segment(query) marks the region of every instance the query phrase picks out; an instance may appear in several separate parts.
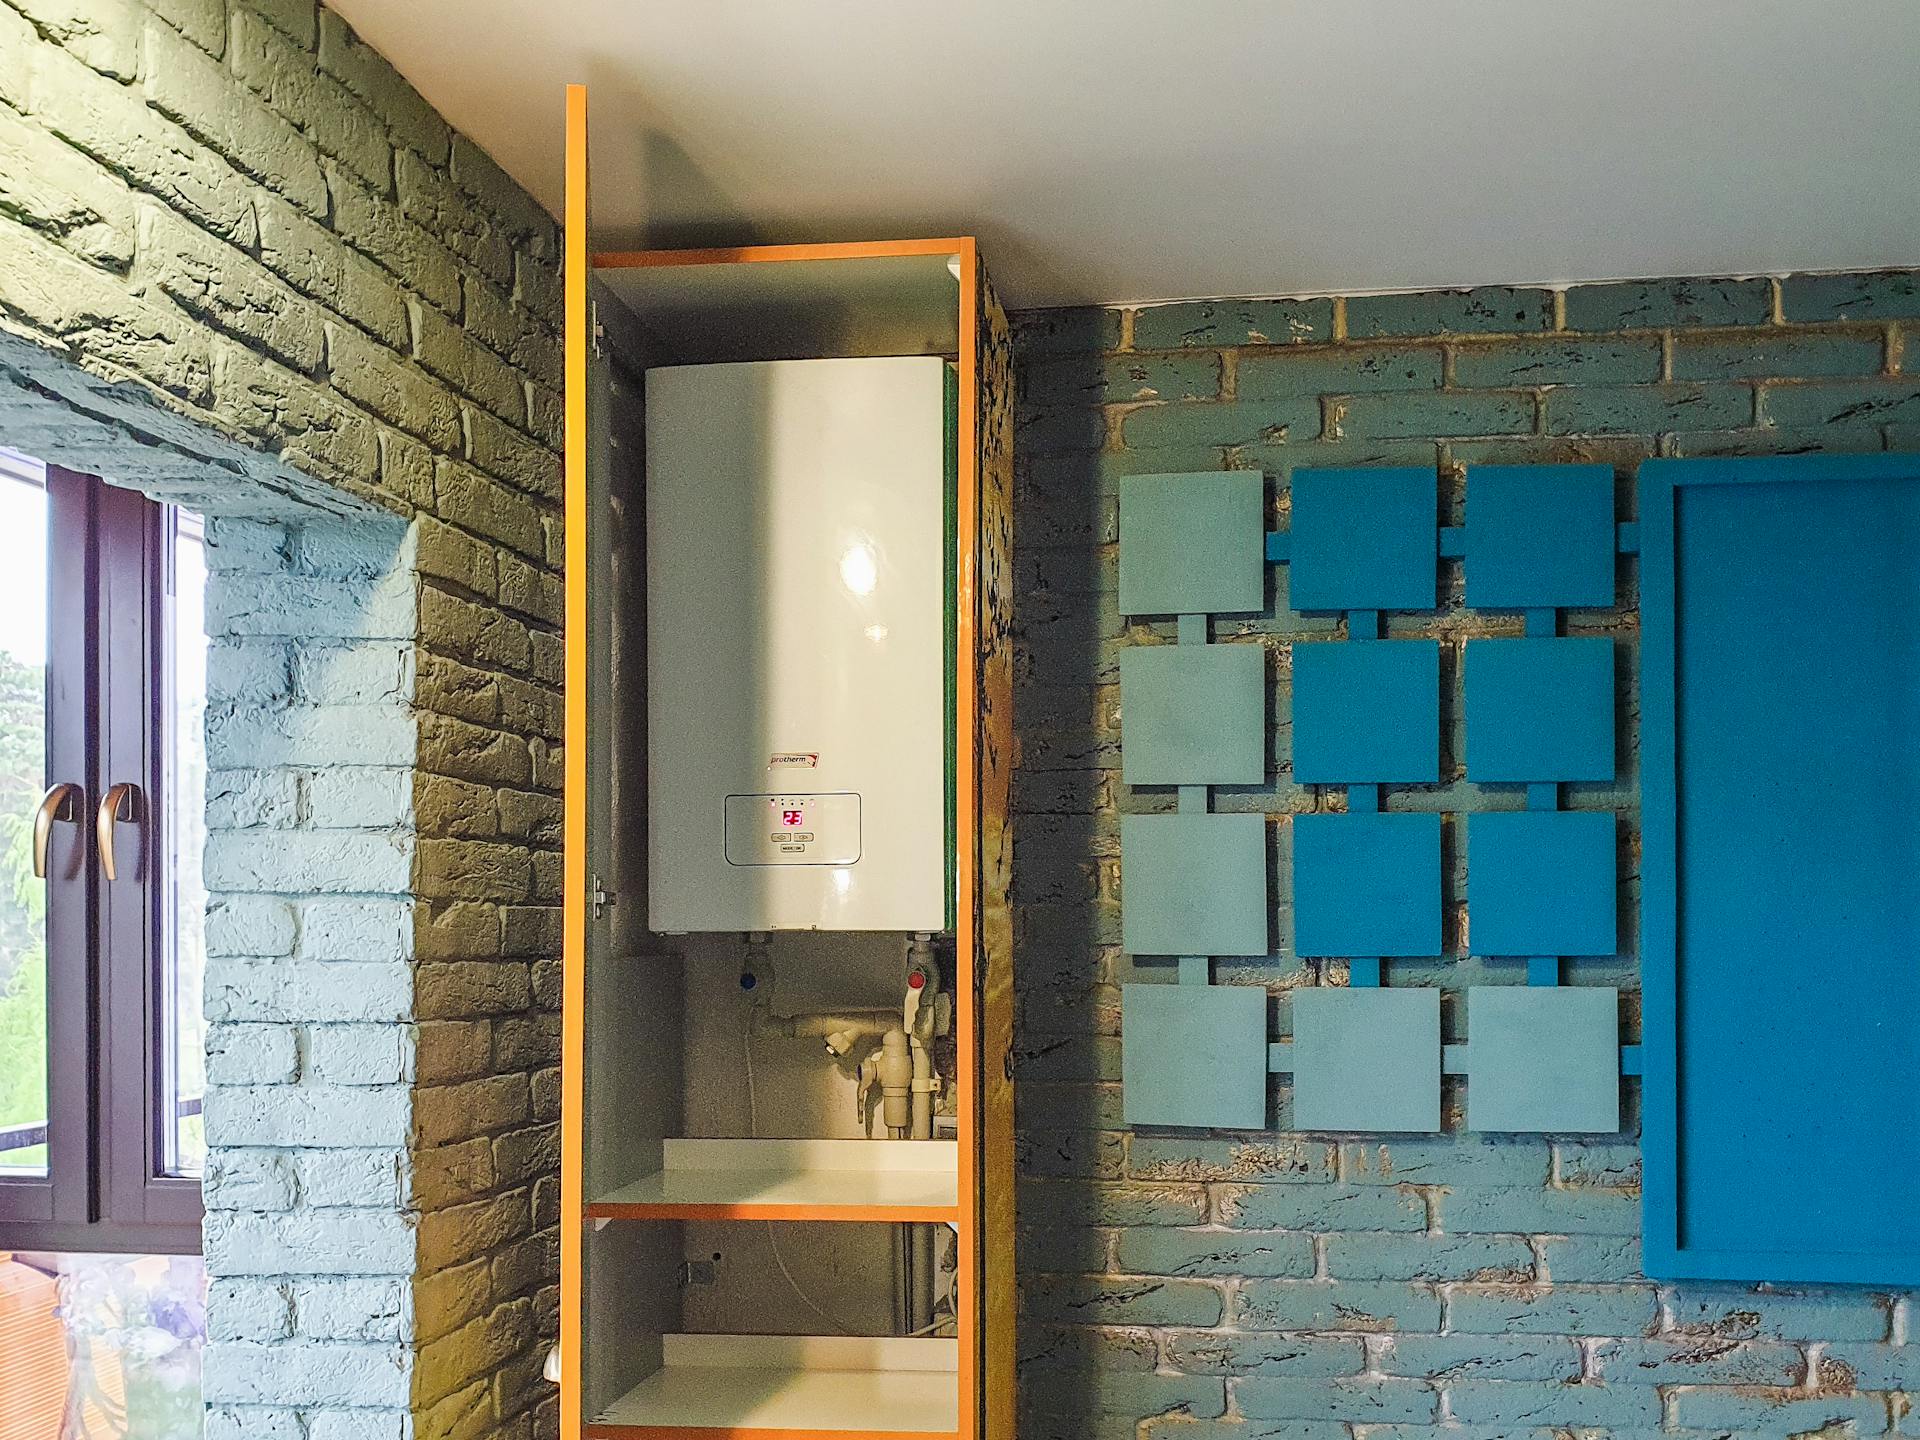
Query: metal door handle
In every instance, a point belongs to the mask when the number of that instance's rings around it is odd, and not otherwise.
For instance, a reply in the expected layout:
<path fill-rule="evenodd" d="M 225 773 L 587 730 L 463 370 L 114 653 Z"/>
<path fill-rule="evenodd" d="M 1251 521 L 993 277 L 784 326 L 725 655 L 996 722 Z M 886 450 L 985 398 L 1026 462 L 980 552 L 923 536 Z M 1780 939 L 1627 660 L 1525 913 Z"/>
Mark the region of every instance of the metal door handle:
<path fill-rule="evenodd" d="M 96 829 L 101 865 L 106 881 L 116 880 L 115 836 L 117 820 L 137 822 L 141 793 L 139 785 L 130 782 L 119 782 L 107 789 L 97 810 Z"/>
<path fill-rule="evenodd" d="M 61 782 L 47 788 L 36 810 L 33 831 L 33 873 L 38 879 L 47 877 L 51 829 L 54 821 L 75 822 L 78 818 L 78 805 L 84 794 L 78 785 Z"/>

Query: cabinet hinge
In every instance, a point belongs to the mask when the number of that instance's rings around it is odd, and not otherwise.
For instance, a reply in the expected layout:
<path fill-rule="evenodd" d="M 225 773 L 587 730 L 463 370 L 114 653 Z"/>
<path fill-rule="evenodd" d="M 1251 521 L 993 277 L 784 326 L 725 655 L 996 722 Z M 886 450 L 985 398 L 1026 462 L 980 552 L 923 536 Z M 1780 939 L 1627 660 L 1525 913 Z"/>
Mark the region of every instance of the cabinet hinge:
<path fill-rule="evenodd" d="M 597 301 L 589 301 L 589 312 L 592 353 L 595 359 L 604 359 L 603 341 L 605 336 L 605 330 L 598 317 Z"/>
<path fill-rule="evenodd" d="M 592 919 L 604 919 L 607 908 L 614 904 L 617 898 L 616 894 L 605 889 L 599 877 L 595 874 L 591 879 L 590 897 L 592 910 Z"/>

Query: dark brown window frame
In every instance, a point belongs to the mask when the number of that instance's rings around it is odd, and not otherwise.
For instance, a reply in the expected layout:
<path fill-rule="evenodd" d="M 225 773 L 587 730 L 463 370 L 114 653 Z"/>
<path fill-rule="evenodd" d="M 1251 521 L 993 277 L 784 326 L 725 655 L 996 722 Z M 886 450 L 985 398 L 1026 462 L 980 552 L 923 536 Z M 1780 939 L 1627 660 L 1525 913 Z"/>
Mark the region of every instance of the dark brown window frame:
<path fill-rule="evenodd" d="M 162 1174 L 168 1143 L 164 1116 L 166 1043 L 163 846 L 165 834 L 165 582 L 170 540 L 165 507 L 89 476 L 49 465 L 46 472 L 49 515 L 48 775 L 85 791 L 74 822 L 55 824 L 49 853 L 47 911 L 49 1122 L 47 1174 L 0 1177 L 0 1250 L 195 1253 L 201 1249 L 199 1179 Z M 106 881 L 96 832 L 98 809 L 110 786 L 127 781 L 139 786 L 130 820 L 115 826 L 116 880 Z"/>

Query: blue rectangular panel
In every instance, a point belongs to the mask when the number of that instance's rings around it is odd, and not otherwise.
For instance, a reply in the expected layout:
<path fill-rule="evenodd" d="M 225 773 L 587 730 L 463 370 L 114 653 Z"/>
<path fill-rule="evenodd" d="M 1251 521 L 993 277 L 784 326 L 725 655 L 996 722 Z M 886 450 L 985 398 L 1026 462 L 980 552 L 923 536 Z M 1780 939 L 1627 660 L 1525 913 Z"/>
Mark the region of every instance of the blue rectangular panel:
<path fill-rule="evenodd" d="M 1616 546 L 1612 468 L 1604 465 L 1544 465 L 1540 466 L 1471 466 L 1467 468 L 1465 598 L 1468 606 L 1491 609 L 1611 607 L 1615 602 Z"/>
<path fill-rule="evenodd" d="M 1409 783 L 1439 780 L 1439 642 L 1409 641 L 1297 643 L 1292 647 L 1292 731 L 1294 779 L 1302 783 Z"/>
<path fill-rule="evenodd" d="M 1262 1130 L 1266 1125 L 1268 992 L 1256 985 L 1129 984 L 1122 987 L 1123 1118 L 1126 1124 Z"/>
<path fill-rule="evenodd" d="M 1357 467 L 1336 469 L 1302 469 L 1292 472 L 1289 602 L 1295 611 L 1380 610 L 1429 610 L 1437 606 L 1438 542 L 1437 471 L 1428 467 Z"/>
<path fill-rule="evenodd" d="M 1616 950 L 1616 818 L 1611 812 L 1478 812 L 1466 818 L 1468 874 L 1468 952 L 1485 956 L 1612 956 Z"/>
<path fill-rule="evenodd" d="M 1920 456 L 1894 455 L 1646 463 L 1641 469 L 1645 1270 L 1656 1277 L 1920 1285 L 1920 1206 L 1914 1202 L 1914 1158 L 1920 1134 L 1920 742 Z"/>
<path fill-rule="evenodd" d="M 1467 1129 L 1481 1131 L 1612 1133 L 1619 1129 L 1619 992 L 1609 987 L 1469 986 L 1467 1011 L 1468 1043 Z"/>
<path fill-rule="evenodd" d="M 1175 814 L 1122 816 L 1122 947 L 1132 955 L 1263 956 L 1269 953 L 1265 818 L 1257 814 Z"/>
<path fill-rule="evenodd" d="M 1296 954 L 1305 957 L 1438 956 L 1441 952 L 1441 818 L 1436 814 L 1302 814 L 1293 820 L 1293 892 Z"/>
<path fill-rule="evenodd" d="M 1265 649 L 1257 644 L 1201 645 L 1134 646 L 1120 653 L 1123 779 L 1130 785 L 1259 784 L 1266 778 Z"/>
<path fill-rule="evenodd" d="M 1123 614 L 1183 614 L 1261 612 L 1266 606 L 1262 473 L 1255 471 L 1224 471 L 1187 474 L 1125 476 L 1119 483 L 1119 606 Z"/>
<path fill-rule="evenodd" d="M 1441 1127 L 1441 1068 L 1440 991 L 1434 988 L 1362 989 L 1311 987 L 1292 991 L 1293 1041 L 1291 1049 L 1294 1128 L 1300 1130 L 1434 1132 Z"/>
<path fill-rule="evenodd" d="M 1607 781 L 1615 776 L 1613 641 L 1604 637 L 1474 640 L 1465 646 L 1465 761 L 1468 778 L 1481 782 Z"/>

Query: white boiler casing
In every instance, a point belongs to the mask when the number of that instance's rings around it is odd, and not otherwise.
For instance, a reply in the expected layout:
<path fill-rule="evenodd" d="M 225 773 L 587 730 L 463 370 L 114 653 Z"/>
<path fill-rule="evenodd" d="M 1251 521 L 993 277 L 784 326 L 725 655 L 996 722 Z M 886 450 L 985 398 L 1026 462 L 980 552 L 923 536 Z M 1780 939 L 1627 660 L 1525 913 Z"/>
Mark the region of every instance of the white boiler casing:
<path fill-rule="evenodd" d="M 798 360 L 656 368 L 645 374 L 649 928 L 668 933 L 789 929 L 931 931 L 948 927 L 948 599 L 946 365 L 939 357 Z"/>

